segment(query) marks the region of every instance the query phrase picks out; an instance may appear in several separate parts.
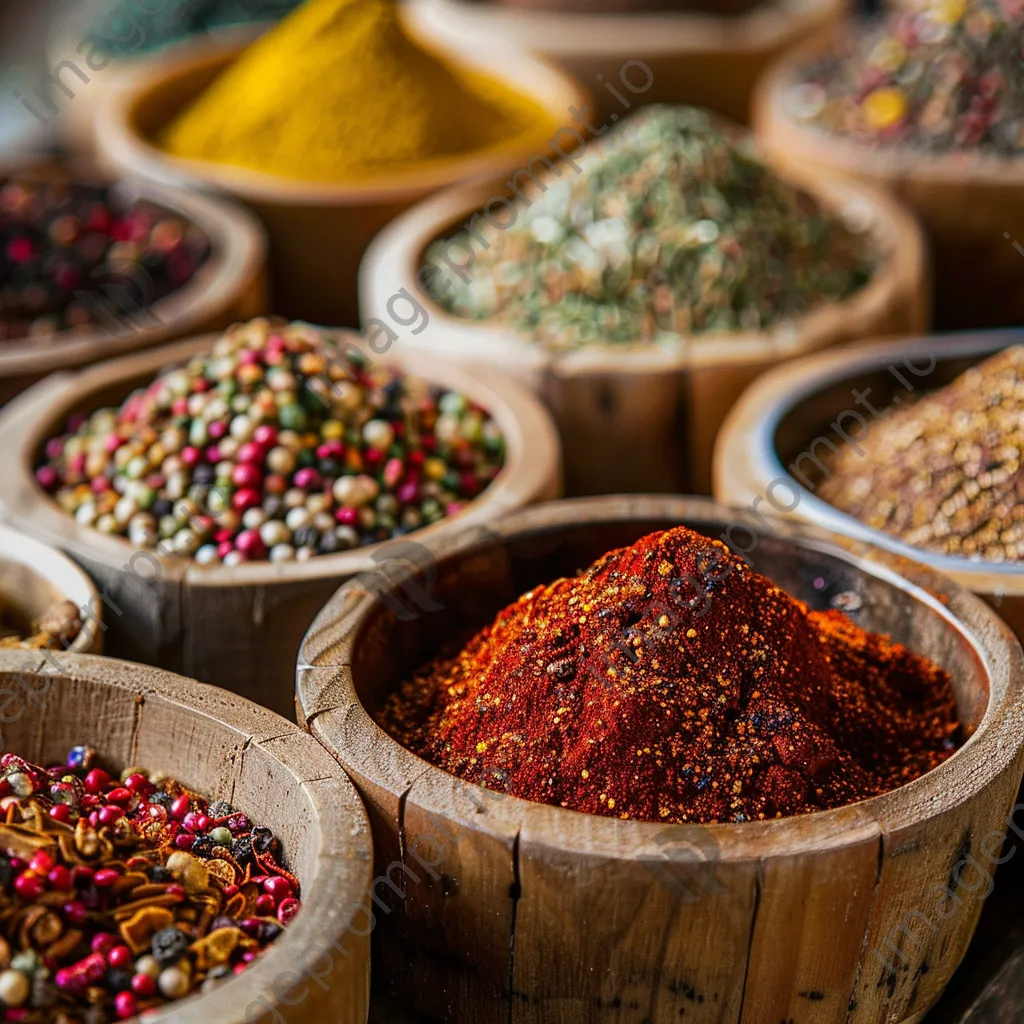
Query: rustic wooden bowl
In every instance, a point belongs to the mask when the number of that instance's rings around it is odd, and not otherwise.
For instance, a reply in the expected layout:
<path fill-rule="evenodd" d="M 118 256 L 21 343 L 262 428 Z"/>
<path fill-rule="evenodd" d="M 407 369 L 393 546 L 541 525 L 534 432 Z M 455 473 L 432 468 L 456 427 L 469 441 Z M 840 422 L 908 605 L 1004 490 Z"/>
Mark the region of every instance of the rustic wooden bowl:
<path fill-rule="evenodd" d="M 262 1024 L 271 1020 L 291 1024 L 366 1024 L 368 1008 L 370 957 L 365 901 L 372 876 L 371 839 L 366 814 L 352 785 L 329 756 L 291 723 L 243 699 L 171 673 L 118 660 L 62 653 L 59 667 L 47 666 L 38 651 L 32 663 L 24 651 L 0 651 L 0 678 L 4 687 L 38 685 L 42 709 L 3 720 L 4 749 L 37 763 L 62 761 L 72 746 L 88 742 L 117 769 L 136 764 L 171 775 L 202 795 L 226 799 L 281 838 L 288 865 L 301 883 L 304 909 L 271 949 L 240 978 L 227 982 L 208 995 L 193 997 L 144 1018 L 149 1024 Z"/>
<path fill-rule="evenodd" d="M 300 711 L 308 728 L 342 762 L 369 806 L 378 866 L 400 860 L 405 873 L 392 873 L 404 898 L 391 900 L 374 939 L 375 976 L 426 1021 L 588 1024 L 686 1021 L 766 1024 L 918 1021 L 938 996 L 968 947 L 982 903 L 967 896 L 958 913 L 934 922 L 935 887 L 945 885 L 956 865 L 1007 818 L 1024 768 L 1024 655 L 1008 628 L 977 598 L 925 567 L 852 540 L 780 521 L 768 533 L 750 517 L 702 499 L 636 495 L 550 503 L 503 519 L 490 540 L 458 543 L 440 550 L 432 593 L 443 610 L 401 620 L 383 602 L 348 585 L 339 590 L 315 621 L 302 649 L 297 680 Z M 448 639 L 489 622 L 495 612 L 538 583 L 575 573 L 602 553 L 679 522 L 716 537 L 732 524 L 756 568 L 815 608 L 827 608 L 839 592 L 859 595 L 858 624 L 886 632 L 950 670 L 969 743 L 941 767 L 896 791 L 845 808 L 771 822 L 671 827 L 588 815 L 524 801 L 462 782 L 408 752 L 377 727 L 372 717 L 389 694 Z M 394 607 L 395 591 L 379 595 Z"/>
<path fill-rule="evenodd" d="M 237 205 L 145 183 L 123 181 L 120 186 L 129 197 L 153 202 L 203 228 L 211 242 L 211 256 L 187 284 L 151 306 L 145 316 L 118 315 L 110 322 L 25 340 L 0 342 L 0 406 L 52 372 L 86 366 L 124 353 L 151 347 L 197 333 L 223 328 L 240 319 L 248 319 L 267 310 L 266 271 L 266 238 L 256 219 Z M 74 169 L 69 173 L 54 165 L 36 168 L 13 166 L 0 172 L 41 179 L 69 177 L 73 180 L 102 181 L 104 176 Z"/>
<path fill-rule="evenodd" d="M 734 0 L 706 0 L 706 11 L 665 10 L 666 3 L 642 14 L 632 2 L 629 10 L 613 11 L 610 4 L 571 1 L 558 11 L 557 3 L 529 0 L 512 4 L 473 2 L 469 0 L 411 0 L 407 17 L 425 32 L 461 45 L 485 45 L 490 53 L 496 39 L 545 56 L 565 68 L 592 91 L 596 110 L 601 117 L 624 116 L 623 105 L 608 91 L 609 83 L 631 102 L 680 102 L 709 108 L 742 123 L 748 123 L 750 102 L 757 79 L 789 47 L 835 30 L 850 7 L 849 0 L 763 0 L 746 11 L 737 11 Z M 618 82 L 620 68 L 626 61 L 641 61 L 651 69 L 653 84 L 640 98 L 633 98 Z"/>
<path fill-rule="evenodd" d="M 109 97 L 100 110 L 98 139 L 101 158 L 124 172 L 149 180 L 196 190 L 225 192 L 246 202 L 259 215 L 270 234 L 275 311 L 324 324 L 357 324 L 357 271 L 365 247 L 380 228 L 407 207 L 440 188 L 482 173 L 500 173 L 548 149 L 547 141 L 555 129 L 545 124 L 491 152 L 349 183 L 324 184 L 295 181 L 208 162 L 175 158 L 158 147 L 154 137 L 240 53 L 242 48 L 209 45 L 150 63 Z M 466 48 L 458 54 L 468 66 L 481 68 L 545 104 L 555 126 L 568 123 L 568 108 L 587 104 L 586 96 L 569 77 L 538 59 L 516 52 Z"/>
<path fill-rule="evenodd" d="M 1024 159 L 1006 160 L 974 154 L 955 154 L 935 159 L 907 147 L 874 148 L 807 128 L 792 119 L 786 111 L 786 92 L 795 79 L 797 70 L 815 50 L 810 46 L 782 59 L 759 82 L 753 101 L 754 128 L 762 145 L 780 164 L 809 172 L 838 173 L 890 190 L 919 214 L 934 250 L 936 321 L 941 329 L 1012 325 L 1024 322 L 1024 291 L 1021 287 L 1024 259 L 1013 243 L 1024 244 Z"/>
<path fill-rule="evenodd" d="M 715 452 L 715 495 L 719 500 L 746 507 L 760 496 L 759 508 L 771 510 L 766 492 L 772 481 L 779 480 L 771 496 L 784 507 L 796 501 L 792 517 L 914 559 L 946 575 L 991 603 L 1019 637 L 1024 638 L 1024 566 L 973 561 L 909 546 L 886 533 L 874 529 L 816 497 L 787 468 L 820 437 L 840 447 L 844 440 L 830 426 L 844 410 L 857 408 L 850 393 L 870 388 L 870 404 L 882 410 L 911 395 L 887 367 L 894 366 L 914 387 L 931 391 L 950 383 L 968 368 L 1007 346 L 1024 343 L 1024 331 L 993 331 L 930 337 L 896 343 L 889 341 L 817 355 L 788 364 L 763 377 L 740 399 L 724 425 Z M 934 370 L 916 377 L 905 361 L 922 368 L 934 361 Z M 849 416 L 841 425 L 851 435 L 860 429 Z M 812 473 L 810 462 L 800 466 Z"/>
<path fill-rule="evenodd" d="M 9 482 L 0 492 L 0 518 L 71 555 L 124 612 L 109 618 L 108 646 L 112 654 L 179 670 L 246 696 L 289 717 L 294 713 L 293 673 L 301 639 L 319 608 L 346 577 L 386 574 L 393 561 L 417 557 L 418 542 L 459 533 L 524 505 L 558 495 L 561 463 L 555 429 L 540 404 L 503 376 L 470 375 L 442 362 L 411 353 L 401 362 L 411 373 L 465 393 L 492 413 L 509 443 L 506 465 L 495 481 L 460 514 L 398 540 L 292 563 L 250 562 L 235 567 L 195 565 L 190 559 L 137 552 L 126 539 L 101 534 L 69 518 L 36 483 L 33 471 L 45 440 L 59 430 L 69 414 L 120 402 L 132 389 L 150 380 L 161 367 L 185 360 L 210 346 L 217 336 L 211 335 L 103 364 L 84 372 L 55 374 L 26 393 L 0 417 L 0 478 Z"/>
<path fill-rule="evenodd" d="M 369 248 L 361 273 L 361 306 L 364 318 L 386 317 L 389 300 L 404 287 L 429 312 L 430 326 L 402 343 L 467 365 L 495 367 L 514 375 L 546 402 L 560 427 L 569 494 L 711 491 L 711 453 L 716 433 L 729 408 L 751 381 L 778 362 L 868 334 L 913 333 L 926 321 L 929 292 L 925 244 L 913 216 L 879 191 L 826 177 L 813 182 L 797 174 L 789 176 L 836 209 L 857 210 L 888 259 L 870 284 L 843 302 L 823 305 L 798 321 L 793 336 L 760 332 L 693 336 L 677 347 L 594 343 L 562 354 L 548 352 L 494 323 L 457 319 L 440 308 L 424 289 L 418 276 L 428 244 L 458 227 L 504 188 L 484 180 L 453 188 L 413 208 L 386 228 Z"/>
<path fill-rule="evenodd" d="M 0 525 L 0 608 L 8 609 L 19 624 L 28 629 L 57 601 L 69 601 L 80 612 L 82 627 L 68 647 L 71 651 L 99 654 L 103 645 L 103 604 L 92 582 L 76 564 L 60 552 L 22 533 Z M 54 647 L 58 656 L 63 654 L 63 644 Z"/>

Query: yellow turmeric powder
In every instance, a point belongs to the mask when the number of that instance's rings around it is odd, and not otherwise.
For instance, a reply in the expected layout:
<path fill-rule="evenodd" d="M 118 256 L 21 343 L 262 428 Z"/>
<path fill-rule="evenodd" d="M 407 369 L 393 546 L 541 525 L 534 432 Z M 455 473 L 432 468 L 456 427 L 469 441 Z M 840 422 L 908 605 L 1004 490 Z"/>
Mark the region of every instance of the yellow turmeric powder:
<path fill-rule="evenodd" d="M 539 103 L 488 77 L 429 52 L 405 33 L 395 0 L 308 0 L 244 52 L 164 132 L 162 143 L 174 155 L 238 166 L 282 177 L 329 183 L 358 180 L 502 146 L 526 132 L 552 130 L 551 119 Z"/>

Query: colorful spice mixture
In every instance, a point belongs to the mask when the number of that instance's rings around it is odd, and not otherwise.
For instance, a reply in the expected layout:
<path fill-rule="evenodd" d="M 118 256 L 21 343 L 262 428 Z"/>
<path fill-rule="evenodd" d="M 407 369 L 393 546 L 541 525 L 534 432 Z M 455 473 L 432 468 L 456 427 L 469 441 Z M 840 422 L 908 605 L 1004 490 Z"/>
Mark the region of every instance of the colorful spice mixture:
<path fill-rule="evenodd" d="M 504 439 L 494 419 L 467 398 L 370 362 L 363 351 L 304 323 L 278 324 L 259 319 L 232 328 L 206 353 L 159 374 L 151 384 L 133 392 L 121 405 L 70 419 L 66 432 L 49 440 L 35 478 L 81 524 L 128 538 L 134 546 L 226 565 L 253 560 L 303 560 L 393 538 L 456 514 L 499 474 L 504 460 Z"/>
<path fill-rule="evenodd" d="M 1024 4 L 1021 0 L 905 0 L 882 21 L 848 33 L 830 51 L 803 67 L 786 100 L 791 116 L 818 128 L 875 144 L 906 144 L 929 154 L 959 150 L 978 150 L 1009 157 L 1024 154 Z"/>
<path fill-rule="evenodd" d="M 246 969 L 300 911 L 299 882 L 280 865 L 281 845 L 269 829 L 254 824 L 222 800 L 210 804 L 172 779 L 133 766 L 115 778 L 98 766 L 92 748 L 74 747 L 63 766 L 40 768 L 8 752 L 0 757 L 0 920 L 4 921 L 0 949 L 0 1000 L 7 1009 L 3 1020 L 35 1024 L 107 1024 L 212 988 Z"/>
<path fill-rule="evenodd" d="M 833 457 L 815 494 L 839 509 L 914 546 L 975 561 L 1016 562 L 1024 559 L 1024 346 L 1014 346 L 969 369 L 948 386 L 888 415 L 874 424 L 861 445 L 863 456 L 848 448 L 837 458 Z"/>
<path fill-rule="evenodd" d="M 651 106 L 621 122 L 580 157 L 581 174 L 546 178 L 543 194 L 521 194 L 511 226 L 509 213 L 502 212 L 499 225 L 479 217 L 471 232 L 433 244 L 426 261 L 437 268 L 432 293 L 450 313 L 472 319 L 496 318 L 541 345 L 562 349 L 589 343 L 676 343 L 689 334 L 791 329 L 793 319 L 822 302 L 846 298 L 867 283 L 879 259 L 862 227 L 823 209 L 816 199 L 784 181 L 756 157 L 748 136 L 701 111 L 684 107 Z M 450 266 L 464 264 L 472 251 L 473 265 L 453 273 Z"/>
<path fill-rule="evenodd" d="M 17 614 L 0 599 L 0 645 L 0 649 L 20 648 L 30 649 L 54 648 L 59 644 L 61 650 L 67 649 L 79 635 L 83 627 L 81 610 L 72 602 L 61 599 L 53 602 L 38 619 L 27 628 L 21 616 Z M 4 595 L 0 585 L 0 598 Z"/>
<path fill-rule="evenodd" d="M 438 658 L 393 696 L 379 718 L 382 727 L 409 749 L 458 777 L 519 797 L 596 814 L 667 823 L 743 822 L 833 808 L 877 795 L 915 779 L 952 755 L 960 739 L 951 680 L 941 668 L 881 635 L 865 632 L 839 611 L 813 611 L 755 572 L 718 542 L 679 526 L 607 554 L 578 576 L 536 588 L 505 609 L 456 656 Z"/>
<path fill-rule="evenodd" d="M 538 145 L 557 128 L 536 101 L 431 52 L 406 33 L 395 0 L 307 0 L 296 11 L 249 48 L 164 132 L 163 143 L 173 155 L 232 165 L 287 178 L 326 182 L 360 181 L 482 151 L 537 137 Z"/>
<path fill-rule="evenodd" d="M 136 200 L 117 187 L 58 180 L 35 180 L 8 177 L 0 179 L 0 341 L 28 338 L 47 338 L 57 332 L 96 326 L 114 330 L 146 315 L 149 307 L 189 283 L 210 255 L 210 241 L 199 228 L 155 204 Z"/>
<path fill-rule="evenodd" d="M 101 16 L 95 20 L 90 38 L 106 53 L 129 57 L 149 53 L 166 45 L 227 27 L 246 23 L 276 21 L 299 5 L 300 0 L 168 0 L 150 13 L 147 5 L 110 0 Z"/>

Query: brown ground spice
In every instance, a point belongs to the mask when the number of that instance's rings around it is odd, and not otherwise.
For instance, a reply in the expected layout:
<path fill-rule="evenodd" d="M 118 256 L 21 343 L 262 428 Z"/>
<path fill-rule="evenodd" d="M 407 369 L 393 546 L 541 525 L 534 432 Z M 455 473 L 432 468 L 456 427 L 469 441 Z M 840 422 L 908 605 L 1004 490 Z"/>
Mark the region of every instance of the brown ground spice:
<path fill-rule="evenodd" d="M 596 814 L 664 823 L 742 821 L 784 816 L 849 804 L 908 783 L 950 757 L 961 740 L 950 678 L 943 669 L 880 635 L 865 632 L 838 611 L 814 612 L 751 569 L 719 543 L 680 526 L 607 554 L 577 577 L 537 588 L 507 607 L 456 656 L 436 659 L 393 695 L 378 719 L 383 728 L 409 749 L 456 776 L 515 796 Z"/>

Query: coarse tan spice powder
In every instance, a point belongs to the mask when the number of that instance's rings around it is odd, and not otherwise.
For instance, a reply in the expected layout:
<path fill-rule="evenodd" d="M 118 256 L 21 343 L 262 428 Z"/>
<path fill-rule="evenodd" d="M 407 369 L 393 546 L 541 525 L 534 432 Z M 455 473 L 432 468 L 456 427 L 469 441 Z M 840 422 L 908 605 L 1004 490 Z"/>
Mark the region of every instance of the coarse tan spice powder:
<path fill-rule="evenodd" d="M 889 791 L 922 775 L 952 755 L 961 740 L 953 692 L 946 671 L 881 635 L 865 632 L 839 611 L 812 612 L 715 541 L 680 526 L 608 553 L 578 576 L 534 589 L 504 610 L 455 657 L 441 656 L 393 695 L 378 718 L 382 727 L 407 748 L 462 779 L 523 798 L 596 814 L 669 823 L 743 822 L 838 807 Z"/>

